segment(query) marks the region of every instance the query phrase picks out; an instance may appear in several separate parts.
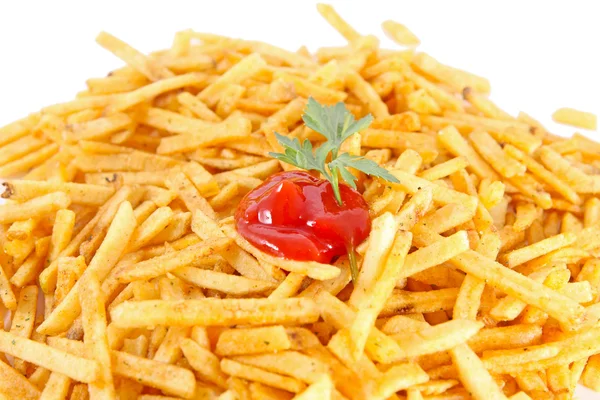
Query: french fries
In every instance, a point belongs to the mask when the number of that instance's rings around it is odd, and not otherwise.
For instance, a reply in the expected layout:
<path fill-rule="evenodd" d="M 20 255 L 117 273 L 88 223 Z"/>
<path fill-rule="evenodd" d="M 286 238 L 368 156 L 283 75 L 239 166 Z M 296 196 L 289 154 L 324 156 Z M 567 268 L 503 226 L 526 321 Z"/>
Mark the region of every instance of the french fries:
<path fill-rule="evenodd" d="M 318 4 L 318 11 L 348 45 L 292 52 L 266 43 L 186 30 L 177 33 L 171 48 L 146 55 L 108 33 L 100 33 L 97 42 L 127 64 L 104 77 L 88 79 L 87 89 L 69 102 L 52 105 L 0 129 L 0 174 L 4 187 L 0 209 L 0 313 L 9 331 L 0 331 L 0 399 L 229 399 L 233 400 L 496 399 L 572 399 L 578 382 L 600 392 L 600 144 L 579 134 L 567 139 L 555 136 L 523 111 L 514 118 L 490 100 L 488 79 L 447 65 L 416 49 L 420 40 L 401 23 L 389 20 L 382 24 L 384 33 L 405 50 L 382 49 L 376 36 L 360 34 L 329 5 Z M 343 256 L 329 264 L 276 257 L 255 247 L 236 230 L 235 210 L 245 194 L 290 165 L 271 158 L 270 152 L 283 152 L 274 132 L 319 146 L 323 137 L 303 123 L 303 111 L 310 96 L 328 105 L 342 101 L 357 119 L 371 113 L 374 123 L 342 145 L 343 151 L 375 161 L 400 181 L 386 182 L 352 170 L 373 219 L 369 239 L 356 244 L 357 277 L 352 276 L 349 259 Z M 597 127 L 594 114 L 562 108 L 553 115 L 555 121 L 589 129 Z"/>

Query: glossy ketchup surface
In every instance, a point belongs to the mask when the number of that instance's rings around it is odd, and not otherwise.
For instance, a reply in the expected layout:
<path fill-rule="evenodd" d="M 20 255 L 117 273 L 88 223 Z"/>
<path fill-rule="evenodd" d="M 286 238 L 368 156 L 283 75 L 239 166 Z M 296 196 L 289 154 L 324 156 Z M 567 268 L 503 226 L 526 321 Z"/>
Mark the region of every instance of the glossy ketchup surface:
<path fill-rule="evenodd" d="M 273 175 L 243 198 L 236 212 L 235 219 L 238 232 L 256 247 L 272 255 L 289 259 L 317 261 L 323 263 L 331 263 L 336 257 L 343 255 L 367 238 L 371 228 L 368 206 L 360 193 L 346 185 L 340 184 L 340 190 L 343 206 L 339 205 L 335 199 L 330 181 L 317 179 L 306 171 L 289 171 Z"/>

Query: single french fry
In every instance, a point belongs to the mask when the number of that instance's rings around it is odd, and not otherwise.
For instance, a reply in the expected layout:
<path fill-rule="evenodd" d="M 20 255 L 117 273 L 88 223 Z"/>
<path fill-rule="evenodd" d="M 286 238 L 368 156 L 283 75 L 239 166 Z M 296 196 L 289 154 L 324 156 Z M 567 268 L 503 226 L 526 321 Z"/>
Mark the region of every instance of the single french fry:
<path fill-rule="evenodd" d="M 39 399 L 42 400 L 61 400 L 66 399 L 70 386 L 71 382 L 70 378 L 62 374 L 56 372 L 52 372 L 51 375 L 42 392 Z"/>
<path fill-rule="evenodd" d="M 191 267 L 180 267 L 171 272 L 176 276 L 199 287 L 216 290 L 225 293 L 237 295 L 246 295 L 264 292 L 275 288 L 275 285 L 272 283 L 224 273 Z"/>
<path fill-rule="evenodd" d="M 222 75 L 213 83 L 200 92 L 198 98 L 210 107 L 214 106 L 217 103 L 219 94 L 223 91 L 224 88 L 231 84 L 237 84 L 242 82 L 246 79 L 250 78 L 266 67 L 266 63 L 259 54 L 255 53 L 246 57 Z"/>
<path fill-rule="evenodd" d="M 87 274 L 81 286 L 79 296 L 82 312 L 82 322 L 84 333 L 84 342 L 86 349 L 87 355 L 92 357 L 98 363 L 99 369 L 99 376 L 97 381 L 94 381 L 89 384 L 89 390 L 92 398 L 105 399 L 114 399 L 116 396 L 111 368 L 110 349 L 108 343 L 106 328 L 107 323 L 106 318 L 105 301 L 98 278 L 93 274 Z"/>
<path fill-rule="evenodd" d="M 221 362 L 221 369 L 227 374 L 253 381 L 259 382 L 281 389 L 297 393 L 302 391 L 306 386 L 301 382 L 293 378 L 287 377 L 260 369 L 260 368 L 245 365 L 229 359 L 223 359 Z"/>
<path fill-rule="evenodd" d="M 313 300 L 304 298 L 293 298 L 281 300 L 255 299 L 208 299 L 177 301 L 153 300 L 134 302 L 124 302 L 113 309 L 110 313 L 112 321 L 115 325 L 122 327 L 141 327 L 159 325 L 173 325 L 182 326 L 207 325 L 226 326 L 236 324 L 271 324 L 292 322 L 303 323 L 314 322 L 318 317 L 317 307 Z M 151 314 L 147 312 L 153 310 Z"/>
<path fill-rule="evenodd" d="M 420 40 L 405 26 L 397 22 L 390 20 L 386 20 L 388 21 L 383 22 L 382 27 L 385 33 L 394 41 L 399 44 L 407 46 L 414 46 L 420 44 Z"/>
<path fill-rule="evenodd" d="M 165 274 L 181 267 L 197 265 L 204 258 L 228 248 L 231 240 L 227 238 L 217 238 L 192 245 L 176 252 L 172 252 L 135 264 L 130 268 L 119 273 L 119 280 L 124 283 L 136 280 L 149 279 Z"/>
<path fill-rule="evenodd" d="M 330 5 L 320 3 L 317 5 L 317 9 L 323 18 L 349 42 L 353 42 L 360 37 L 360 34 L 345 21 L 339 15 Z"/>
<path fill-rule="evenodd" d="M 180 116 L 168 116 L 166 120 L 169 125 L 165 125 L 157 119 L 145 121 L 150 125 L 179 134 L 172 136 L 162 138 L 160 144 L 157 149 L 157 154 L 169 154 L 186 152 L 194 150 L 200 147 L 204 147 L 217 145 L 232 141 L 240 140 L 248 137 L 251 132 L 251 124 L 249 120 L 238 114 L 233 114 L 221 123 L 211 126 L 197 126 L 199 121 Z M 157 109 L 152 113 L 165 112 Z"/>
<path fill-rule="evenodd" d="M 576 239 L 576 235 L 572 233 L 565 233 L 547 238 L 541 241 L 511 252 L 507 254 L 507 259 L 509 267 L 512 268 L 557 249 L 573 244 Z"/>
<path fill-rule="evenodd" d="M 186 74 L 159 80 L 129 92 L 117 95 L 106 109 L 106 113 L 109 114 L 109 118 L 114 118 L 120 112 L 145 101 L 149 101 L 163 93 L 182 88 L 187 86 L 192 87 L 197 86 L 206 82 L 208 77 L 205 74 L 196 72 Z"/>
<path fill-rule="evenodd" d="M 465 231 L 460 231 L 429 246 L 420 248 L 414 252 L 409 254 L 406 258 L 403 269 L 401 270 L 400 277 L 408 277 L 424 270 L 443 263 L 449 260 L 455 256 L 469 249 L 469 243 L 467 235 Z"/>
<path fill-rule="evenodd" d="M 33 331 L 36 313 L 38 290 L 37 286 L 28 286 L 23 288 L 19 293 L 19 301 L 15 312 L 11 322 L 10 333 L 25 338 L 30 338 Z M 23 360 L 15 359 L 14 362 L 14 367 L 22 373 L 26 373 L 26 366 Z"/>
<path fill-rule="evenodd" d="M 152 60 L 124 42 L 113 36 L 105 32 L 101 32 L 96 39 L 97 43 L 124 61 L 129 65 L 152 81 L 155 81 L 173 76 L 173 73 L 159 64 L 153 63 Z"/>
<path fill-rule="evenodd" d="M 587 129 L 595 130 L 597 125 L 597 118 L 595 114 L 587 112 L 585 112 L 570 108 L 561 108 L 553 113 L 552 117 L 554 121 L 565 124 L 579 127 Z"/>
<path fill-rule="evenodd" d="M 269 353 L 253 355 L 244 355 L 233 357 L 234 360 L 244 364 L 255 366 L 269 371 L 293 377 L 305 383 L 313 383 L 319 380 L 322 375 L 328 373 L 329 368 L 326 364 L 319 360 L 296 351 L 280 351 L 275 353 Z"/>
<path fill-rule="evenodd" d="M 505 399 L 506 397 L 488 372 L 485 368 L 482 362 L 472 350 L 466 344 L 462 344 L 450 350 L 450 354 L 454 364 L 458 370 L 460 379 L 463 384 L 476 399 Z"/>
<path fill-rule="evenodd" d="M 67 208 L 70 205 L 71 201 L 67 194 L 60 192 L 56 192 L 40 196 L 19 204 L 4 204 L 0 205 L 0 223 L 4 224 L 27 219 L 32 218 L 36 219 L 42 217 L 43 215 L 52 213 L 58 210 Z"/>
<path fill-rule="evenodd" d="M 17 307 L 17 301 L 6 271 L 6 267 L 0 262 L 0 298 L 3 304 L 7 309 L 11 310 L 15 310 Z"/>
<path fill-rule="evenodd" d="M 299 400 L 312 400 L 332 398 L 333 394 L 334 387 L 333 383 L 328 375 L 322 374 L 320 379 L 309 386 L 301 393 L 295 396 L 294 399 Z"/>
<path fill-rule="evenodd" d="M 358 309 L 368 297 L 366 292 L 368 288 L 372 286 L 385 267 L 386 258 L 392 248 L 394 241 L 395 233 L 398 228 L 398 223 L 390 213 L 386 213 L 373 221 L 372 230 L 370 237 L 369 242 L 364 258 L 363 263 L 355 282 L 355 287 L 349 300 L 349 304 Z"/>
<path fill-rule="evenodd" d="M 48 260 L 50 263 L 56 260 L 58 257 L 67 246 L 71 240 L 75 223 L 76 216 L 73 211 L 66 209 L 62 209 L 57 211 L 52 233 L 49 250 L 48 251 Z"/>
<path fill-rule="evenodd" d="M 58 350 L 44 344 L 28 339 L 17 336 L 7 332 L 0 332 L 0 351 L 22 359 L 29 362 L 43 367 L 49 370 L 61 373 L 75 380 L 82 382 L 93 382 L 98 377 L 98 368 L 95 362 L 79 357 L 74 356 L 66 352 Z"/>
<path fill-rule="evenodd" d="M 255 328 L 246 328 L 230 329 L 223 332 L 220 335 L 215 348 L 215 353 L 222 356 L 227 356 L 249 354 L 273 352 L 287 350 L 292 346 L 284 326 L 271 326 L 273 327 Z"/>
<path fill-rule="evenodd" d="M 410 313 L 421 312 L 425 313 L 443 310 L 450 310 L 453 308 L 457 298 L 458 292 L 458 288 L 447 288 L 445 289 L 433 290 L 426 292 L 414 292 L 395 290 L 388 299 L 380 315 L 384 317 L 400 313 Z"/>

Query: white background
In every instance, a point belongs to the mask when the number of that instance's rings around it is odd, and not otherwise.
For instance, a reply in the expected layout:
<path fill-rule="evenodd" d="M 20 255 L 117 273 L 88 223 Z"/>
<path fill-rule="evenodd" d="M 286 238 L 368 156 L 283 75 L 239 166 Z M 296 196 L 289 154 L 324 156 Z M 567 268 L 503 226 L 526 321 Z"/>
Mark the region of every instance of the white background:
<path fill-rule="evenodd" d="M 144 52 L 168 47 L 176 30 L 188 29 L 266 41 L 293 50 L 306 43 L 311 51 L 321 46 L 343 45 L 343 39 L 319 17 L 313 1 L 124 1 L 35 1 L 0 0 L 0 126 L 47 105 L 71 99 L 76 92 L 85 88 L 84 81 L 89 77 L 105 75 L 108 71 L 121 65 L 120 61 L 93 42 L 99 31 L 106 30 Z M 329 1 L 361 33 L 379 35 L 385 48 L 394 45 L 381 34 L 380 23 L 389 18 L 405 24 L 420 37 L 423 49 L 441 61 L 485 76 L 492 82 L 492 99 L 513 115 L 522 109 L 540 120 L 556 133 L 570 136 L 574 129 L 551 123 L 550 115 L 556 108 L 568 106 L 600 114 L 600 2 L 596 1 L 391 1 L 347 1 Z M 599 399 L 599 394 L 581 394 L 580 399 Z M 581 132 L 597 139 L 597 132 Z"/>

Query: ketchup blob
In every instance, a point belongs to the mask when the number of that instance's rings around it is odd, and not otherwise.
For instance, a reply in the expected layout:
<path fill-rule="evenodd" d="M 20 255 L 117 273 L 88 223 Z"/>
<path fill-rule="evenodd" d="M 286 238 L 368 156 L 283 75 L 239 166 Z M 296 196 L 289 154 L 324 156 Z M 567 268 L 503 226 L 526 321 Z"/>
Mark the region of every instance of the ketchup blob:
<path fill-rule="evenodd" d="M 316 178 L 306 171 L 289 171 L 275 174 L 250 192 L 243 198 L 235 214 L 237 231 L 254 246 L 271 255 L 301 261 L 315 261 L 323 263 L 331 263 L 336 257 L 346 254 L 368 237 L 371 227 L 367 203 L 359 192 L 340 183 L 341 207 L 337 202 L 330 182 Z"/>

